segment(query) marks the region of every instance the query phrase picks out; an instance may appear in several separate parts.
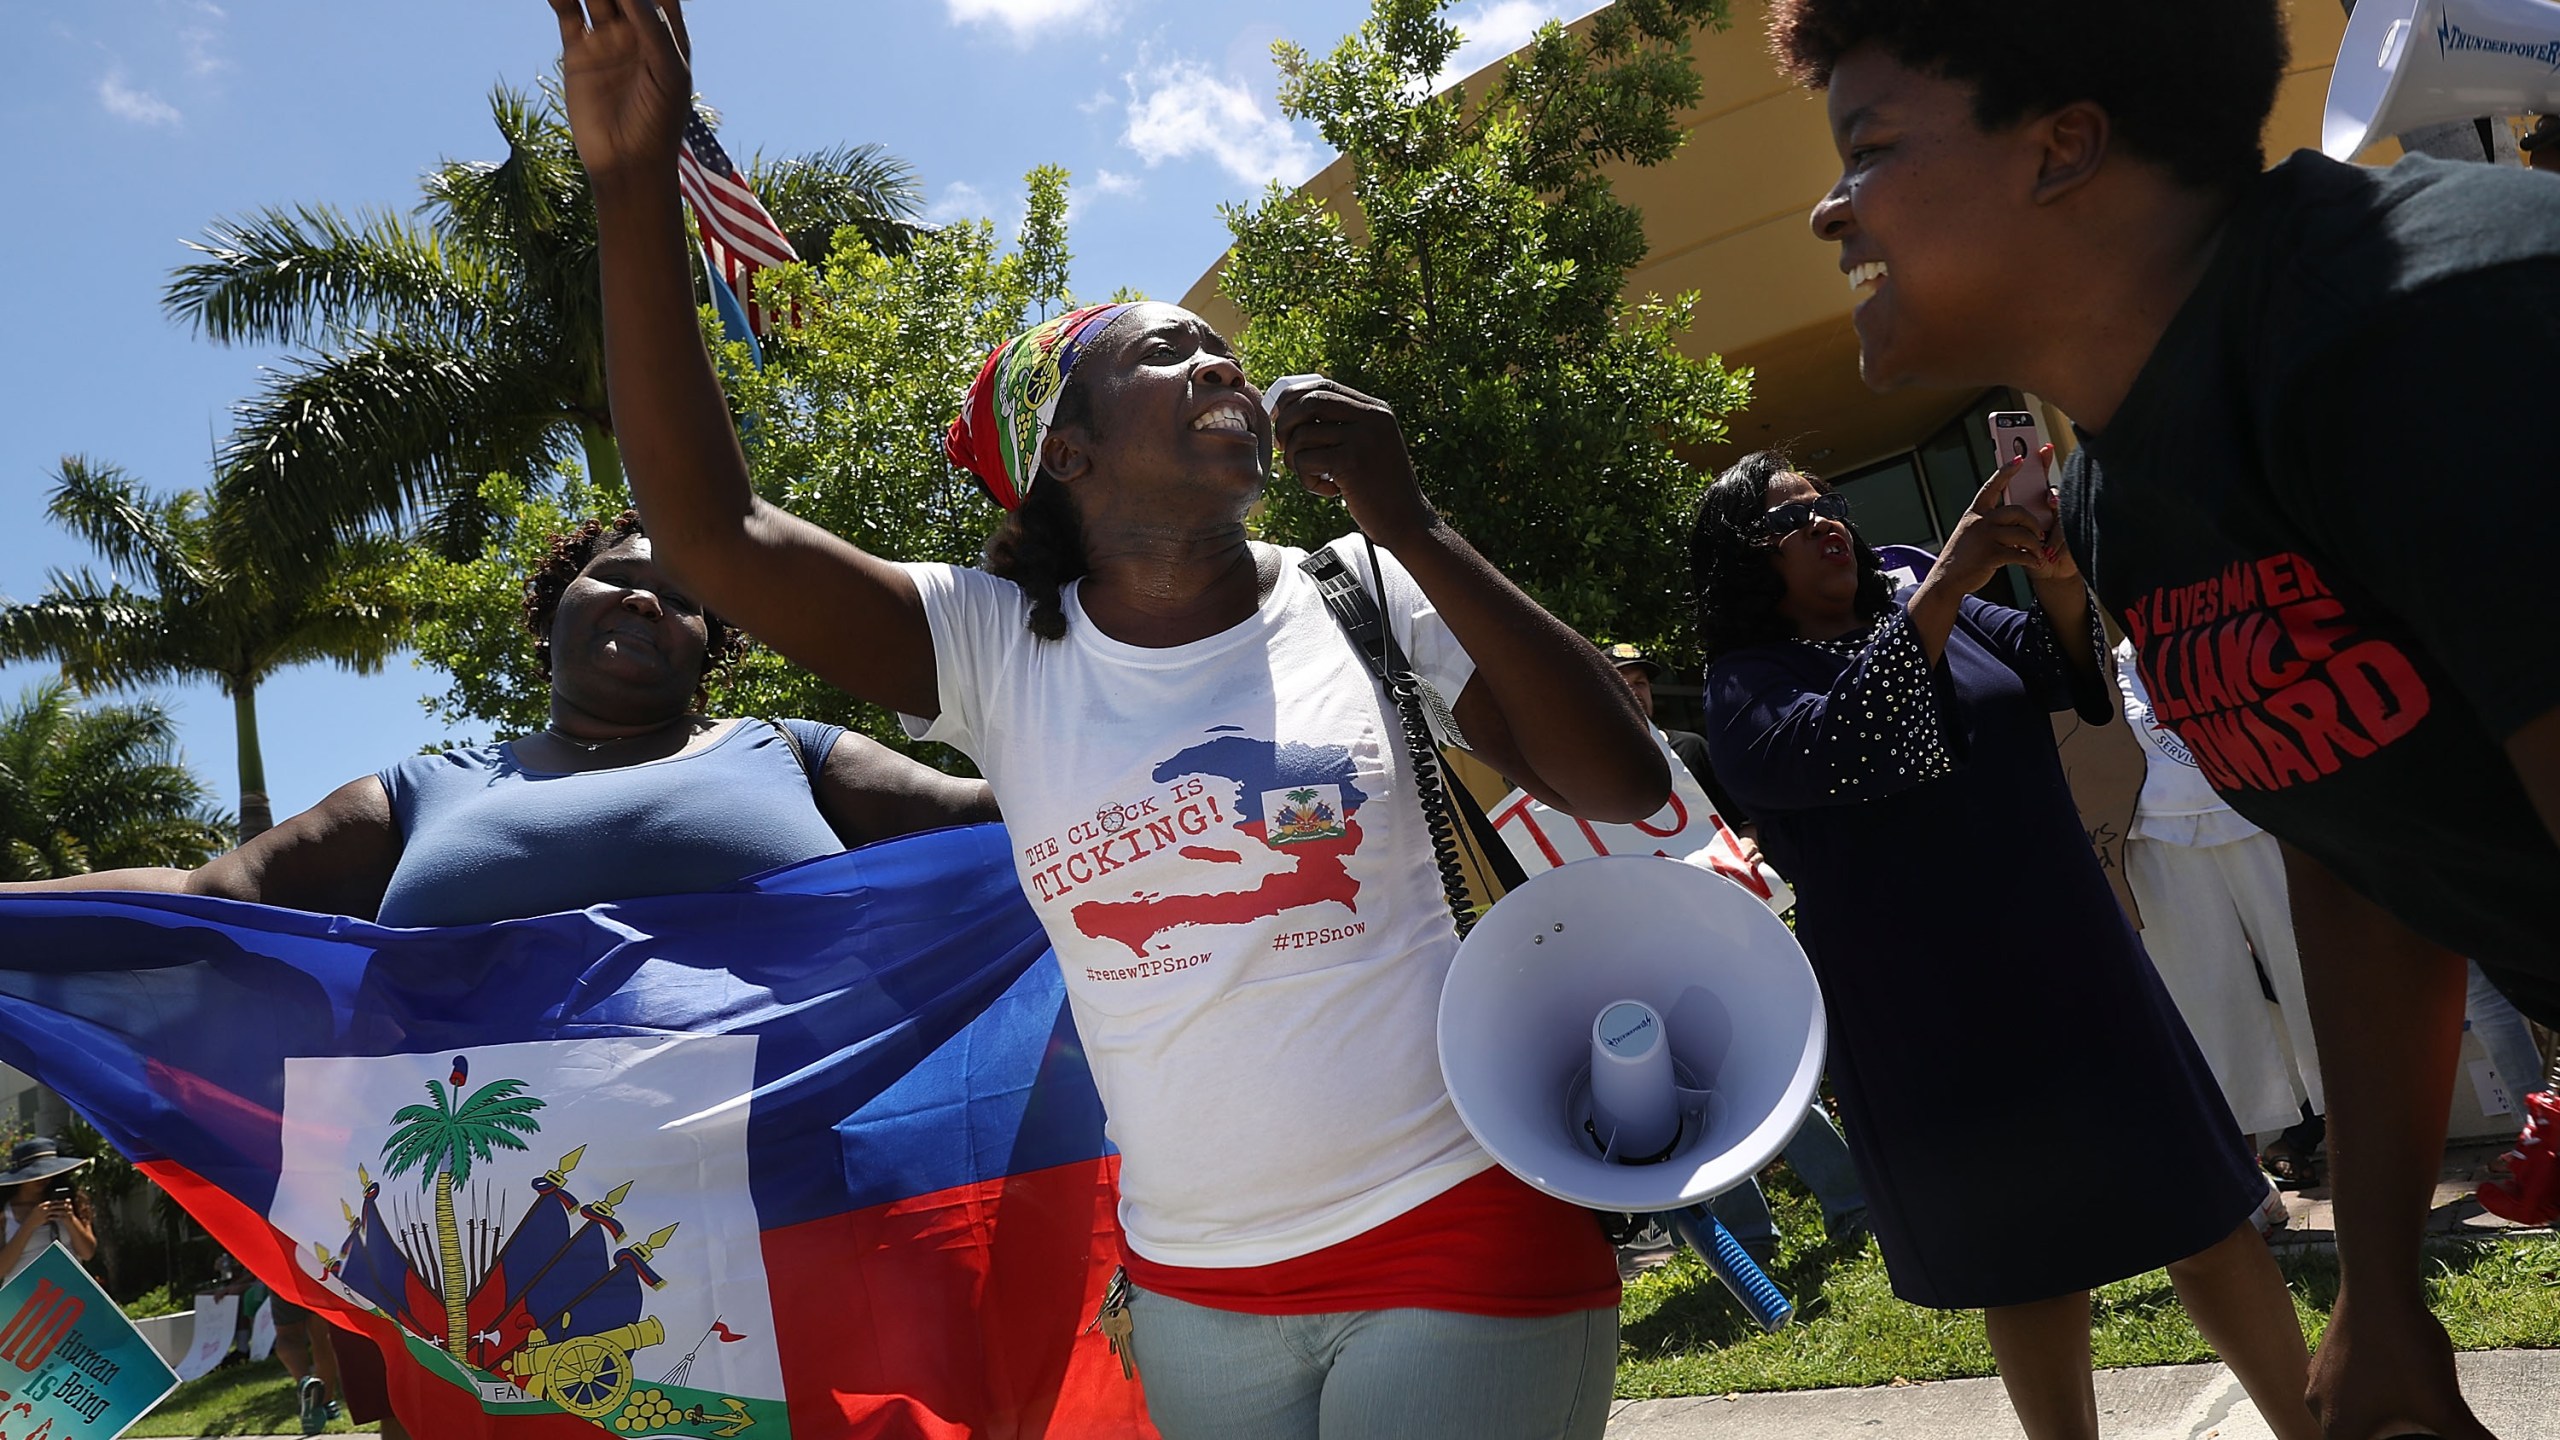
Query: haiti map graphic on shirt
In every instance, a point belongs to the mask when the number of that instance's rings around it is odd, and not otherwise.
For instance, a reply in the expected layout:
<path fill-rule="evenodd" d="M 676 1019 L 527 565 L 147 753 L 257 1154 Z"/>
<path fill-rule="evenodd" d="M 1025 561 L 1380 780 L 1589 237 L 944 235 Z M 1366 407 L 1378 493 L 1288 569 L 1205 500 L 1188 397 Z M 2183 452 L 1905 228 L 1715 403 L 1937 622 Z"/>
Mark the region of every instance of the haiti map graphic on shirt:
<path fill-rule="evenodd" d="M 1313 907 L 1339 905 L 1341 913 L 1307 917 L 1312 922 L 1356 912 L 1360 886 L 1345 863 L 1364 838 L 1357 816 L 1368 797 L 1354 782 L 1354 765 L 1347 747 L 1271 743 L 1226 725 L 1152 768 L 1157 790 L 1103 805 L 1092 818 L 1027 848 L 1032 886 L 1040 900 L 1052 902 L 1078 895 L 1069 913 L 1079 934 L 1123 945 L 1145 964 L 1128 971 L 1088 971 L 1095 978 L 1141 978 L 1161 972 L 1167 933 L 1188 926 L 1249 924 Z M 1309 944 L 1340 936 L 1322 929 L 1309 932 Z"/>

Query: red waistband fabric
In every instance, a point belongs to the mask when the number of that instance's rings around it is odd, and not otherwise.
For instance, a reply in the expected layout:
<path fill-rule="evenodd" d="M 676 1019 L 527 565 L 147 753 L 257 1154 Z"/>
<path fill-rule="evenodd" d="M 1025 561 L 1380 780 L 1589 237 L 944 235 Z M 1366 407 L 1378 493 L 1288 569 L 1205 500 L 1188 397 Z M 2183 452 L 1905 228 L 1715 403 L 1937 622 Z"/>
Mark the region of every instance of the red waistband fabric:
<path fill-rule="evenodd" d="M 1121 1243 L 1127 1278 L 1140 1289 L 1208 1308 L 1261 1315 L 1292 1315 L 1416 1308 L 1507 1318 L 1545 1317 L 1619 1305 L 1621 1291 L 1615 1256 L 1591 1212 L 1544 1195 L 1496 1166 L 1380 1226 L 1324 1249 L 1268 1265 L 1234 1268 L 1181 1267 L 1151 1262 Z"/>

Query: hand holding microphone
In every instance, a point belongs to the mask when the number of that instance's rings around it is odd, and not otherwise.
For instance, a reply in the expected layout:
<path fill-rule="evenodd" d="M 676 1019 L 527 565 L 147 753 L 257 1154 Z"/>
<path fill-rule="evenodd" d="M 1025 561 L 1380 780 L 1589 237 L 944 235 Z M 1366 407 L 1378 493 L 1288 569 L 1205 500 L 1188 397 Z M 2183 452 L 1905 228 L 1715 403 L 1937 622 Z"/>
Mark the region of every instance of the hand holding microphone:
<path fill-rule="evenodd" d="M 1432 528 L 1439 518 L 1421 492 L 1398 421 L 1388 404 L 1321 375 L 1296 375 L 1279 378 L 1263 393 L 1282 457 L 1312 494 L 1342 498 L 1362 532 L 1393 549 L 1397 540 Z"/>

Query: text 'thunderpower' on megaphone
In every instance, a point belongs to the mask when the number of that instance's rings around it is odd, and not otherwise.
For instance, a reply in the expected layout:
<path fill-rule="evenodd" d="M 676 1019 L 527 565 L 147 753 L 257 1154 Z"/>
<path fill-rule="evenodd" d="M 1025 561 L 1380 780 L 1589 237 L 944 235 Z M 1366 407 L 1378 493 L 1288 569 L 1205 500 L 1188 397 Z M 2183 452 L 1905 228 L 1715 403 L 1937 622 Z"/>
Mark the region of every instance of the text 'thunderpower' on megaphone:
<path fill-rule="evenodd" d="M 1780 1151 L 1803 1120 L 1822 1069 L 1826 1020 L 1818 986 L 1788 927 L 1749 892 L 1703 868 L 1655 857 L 1607 855 L 1535 875 L 1490 910 L 1461 945 L 1444 988 L 1438 1022 L 1442 1072 L 1462 1121 L 1498 1163 L 1543 1193 L 1594 1209 L 1648 1214 L 1697 1204 L 1748 1179 Z"/>
<path fill-rule="evenodd" d="M 2560 111 L 2560 4 L 2549 0 L 2359 0 L 2350 16 L 2333 72 L 2323 119 L 2322 150 L 2333 159 L 2348 160 L 2383 138 L 2438 124 L 2484 116 Z"/>

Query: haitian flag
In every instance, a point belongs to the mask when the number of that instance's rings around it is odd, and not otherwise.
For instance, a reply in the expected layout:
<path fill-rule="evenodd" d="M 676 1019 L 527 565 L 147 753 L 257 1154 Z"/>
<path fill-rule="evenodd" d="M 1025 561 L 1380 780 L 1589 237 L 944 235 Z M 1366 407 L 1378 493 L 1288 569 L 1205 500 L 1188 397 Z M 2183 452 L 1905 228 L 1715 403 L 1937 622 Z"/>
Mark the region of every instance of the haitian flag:
<path fill-rule="evenodd" d="M 1116 1261 L 1115 1166 L 1053 958 L 1016 882 L 999 826 L 916 835 L 787 868 L 714 893 L 647 898 L 494 925 L 411 930 L 198 897 L 95 892 L 0 898 L 0 1058 L 52 1085 L 276 1291 L 384 1344 L 397 1408 L 421 1436 L 580 1437 L 612 1433 L 778 1439 L 1149 1434 L 1139 1390 L 1089 1326 Z"/>

